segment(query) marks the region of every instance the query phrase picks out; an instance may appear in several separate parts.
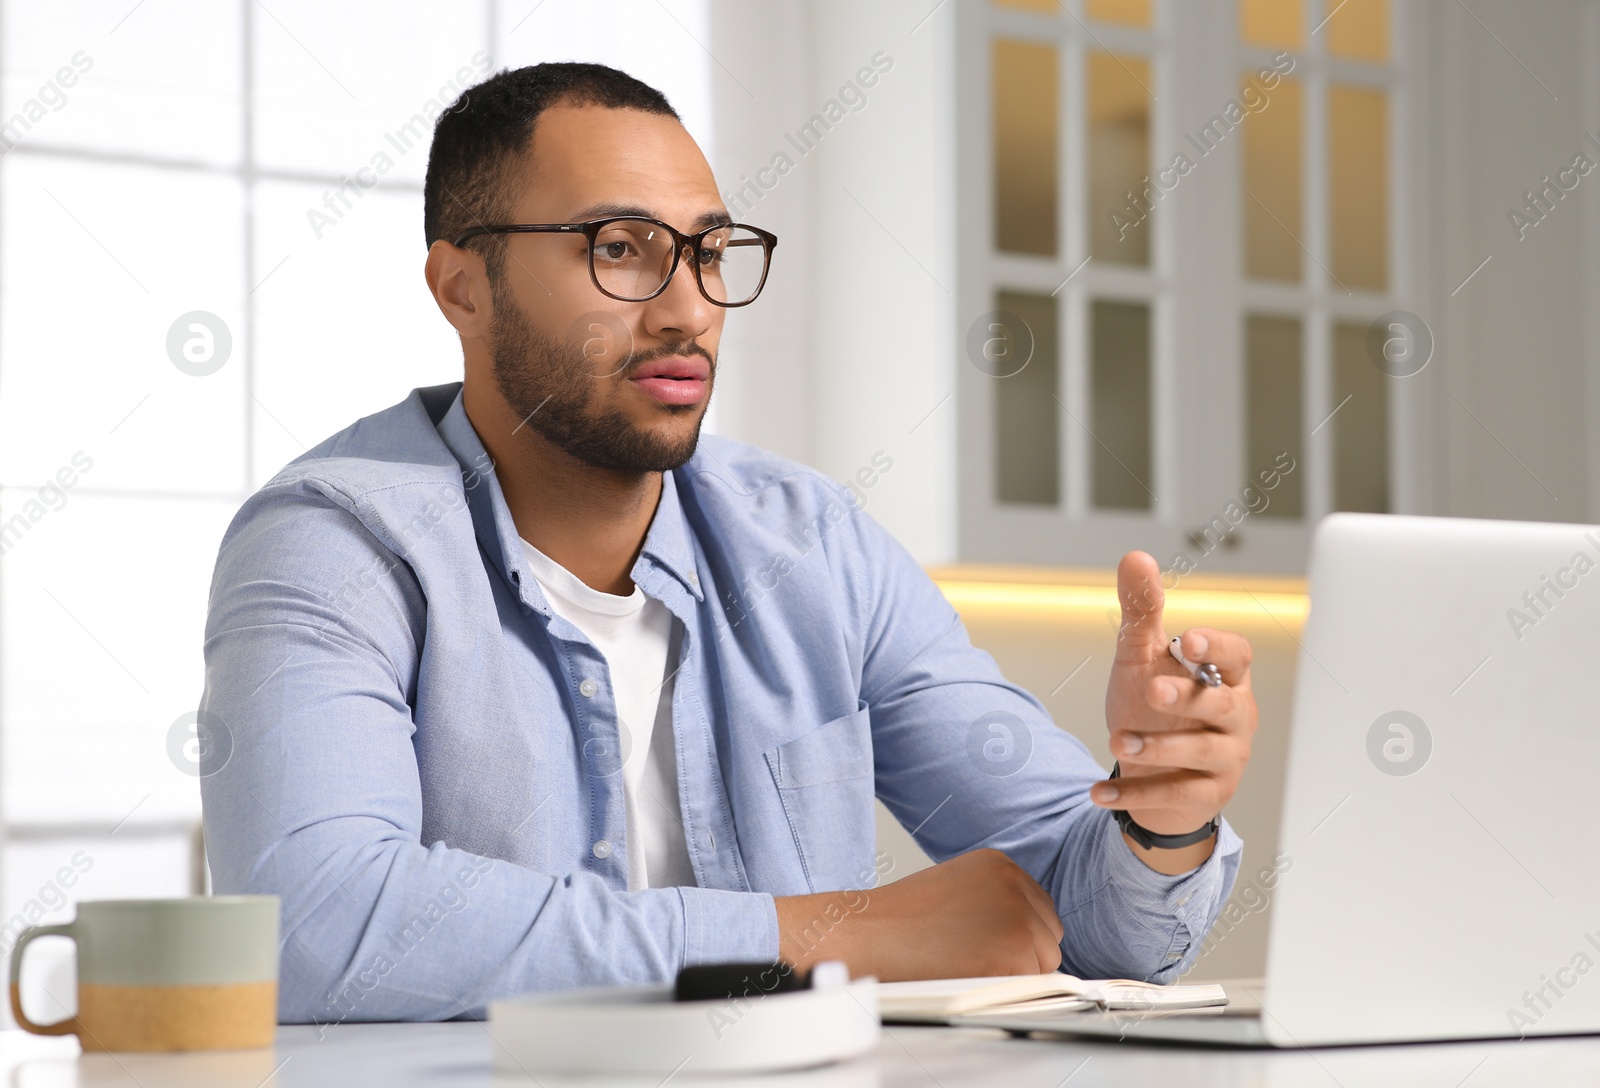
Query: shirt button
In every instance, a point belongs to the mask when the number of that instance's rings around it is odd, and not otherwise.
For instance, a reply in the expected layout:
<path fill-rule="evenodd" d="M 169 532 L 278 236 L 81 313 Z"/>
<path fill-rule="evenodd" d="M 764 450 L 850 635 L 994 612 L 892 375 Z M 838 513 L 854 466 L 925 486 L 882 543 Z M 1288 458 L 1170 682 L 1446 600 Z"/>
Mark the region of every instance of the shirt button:
<path fill-rule="evenodd" d="M 580 683 L 579 688 L 580 694 L 586 698 L 593 697 L 597 691 L 599 686 L 596 681 L 591 678 L 585 678 Z"/>
<path fill-rule="evenodd" d="M 696 572 L 690 572 L 688 575 L 688 581 L 693 586 L 698 587 L 700 583 Z"/>
<path fill-rule="evenodd" d="M 592 852 L 595 857 L 599 859 L 604 859 L 610 856 L 612 849 L 612 845 L 608 840 L 602 839 L 595 842 L 592 847 Z"/>

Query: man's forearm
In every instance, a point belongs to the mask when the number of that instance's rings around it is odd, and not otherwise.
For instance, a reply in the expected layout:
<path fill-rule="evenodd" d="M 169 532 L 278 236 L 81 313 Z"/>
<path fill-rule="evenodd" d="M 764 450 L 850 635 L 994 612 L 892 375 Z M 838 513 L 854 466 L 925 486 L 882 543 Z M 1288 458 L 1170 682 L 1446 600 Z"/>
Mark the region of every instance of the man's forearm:
<path fill-rule="evenodd" d="M 872 890 L 833 892 L 775 898 L 779 936 L 779 958 L 803 971 L 824 960 L 843 960 L 848 966 L 852 976 L 882 975 L 871 955 L 873 942 L 864 938 L 863 932 L 871 924 L 863 916 Z"/>
<path fill-rule="evenodd" d="M 274 893 L 283 897 L 285 922 L 280 1009 L 286 1022 L 331 1023 L 380 1020 L 439 1020 L 481 1011 L 492 1000 L 523 992 L 582 986 L 670 982 L 681 964 L 771 956 L 769 900 L 760 894 L 688 887 L 616 892 L 588 873 L 555 876 L 460 851 L 389 840 L 330 852 L 325 842 L 281 843 L 251 880 L 236 875 L 247 866 L 225 864 L 218 891 Z"/>

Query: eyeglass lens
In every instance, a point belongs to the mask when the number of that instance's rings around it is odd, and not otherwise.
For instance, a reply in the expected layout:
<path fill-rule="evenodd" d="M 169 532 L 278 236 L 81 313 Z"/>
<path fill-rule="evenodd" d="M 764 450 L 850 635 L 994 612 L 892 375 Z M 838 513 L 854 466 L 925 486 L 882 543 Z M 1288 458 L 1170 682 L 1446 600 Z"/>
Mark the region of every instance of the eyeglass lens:
<path fill-rule="evenodd" d="M 606 291 L 619 298 L 635 300 L 651 297 L 666 281 L 672 269 L 675 241 L 671 234 L 649 220 L 621 219 L 608 223 L 596 234 L 591 255 L 596 280 Z M 761 238 L 747 228 L 723 226 L 705 235 L 696 254 L 701 282 L 710 298 L 717 302 L 740 303 L 754 297 L 761 284 L 768 256 Z"/>

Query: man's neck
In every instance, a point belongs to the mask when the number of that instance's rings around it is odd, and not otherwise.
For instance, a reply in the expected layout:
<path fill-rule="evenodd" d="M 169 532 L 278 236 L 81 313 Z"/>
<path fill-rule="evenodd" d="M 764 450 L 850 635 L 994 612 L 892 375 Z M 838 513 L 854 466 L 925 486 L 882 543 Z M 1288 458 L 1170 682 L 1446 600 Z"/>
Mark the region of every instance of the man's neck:
<path fill-rule="evenodd" d="M 597 468 L 580 462 L 519 421 L 512 410 L 497 397 L 464 397 L 465 412 L 494 464 L 495 473 L 520 537 L 600 592 L 626 595 L 634 591 L 630 574 L 659 502 L 663 476 L 659 472 L 629 473 Z"/>

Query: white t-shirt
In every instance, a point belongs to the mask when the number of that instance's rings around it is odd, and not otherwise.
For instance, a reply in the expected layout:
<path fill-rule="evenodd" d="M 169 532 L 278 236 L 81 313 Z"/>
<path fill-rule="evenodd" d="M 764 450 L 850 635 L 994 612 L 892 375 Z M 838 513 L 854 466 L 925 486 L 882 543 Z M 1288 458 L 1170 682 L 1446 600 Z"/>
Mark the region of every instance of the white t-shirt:
<path fill-rule="evenodd" d="M 596 591 L 525 540 L 523 545 L 532 574 L 541 586 L 553 611 L 582 631 L 607 661 L 626 754 L 622 770 L 625 799 L 629 890 L 696 884 L 681 821 L 672 715 L 674 680 L 667 667 L 680 645 L 677 620 L 661 602 L 646 596 L 636 584 L 628 597 Z"/>

